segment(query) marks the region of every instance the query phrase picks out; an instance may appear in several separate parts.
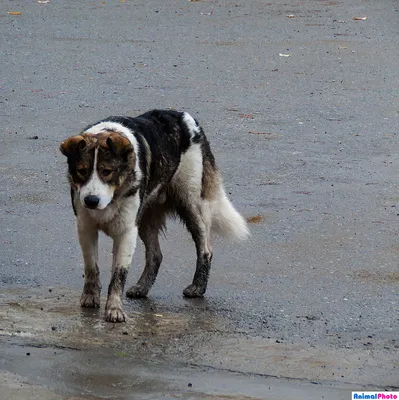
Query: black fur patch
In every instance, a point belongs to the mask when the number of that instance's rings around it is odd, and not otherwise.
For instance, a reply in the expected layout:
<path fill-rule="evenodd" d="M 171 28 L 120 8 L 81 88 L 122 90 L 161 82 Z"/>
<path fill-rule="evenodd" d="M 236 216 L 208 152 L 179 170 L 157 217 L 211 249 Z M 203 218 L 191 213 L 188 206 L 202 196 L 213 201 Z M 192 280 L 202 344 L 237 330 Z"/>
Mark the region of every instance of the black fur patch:
<path fill-rule="evenodd" d="M 118 123 L 130 129 L 136 138 L 139 146 L 139 159 L 140 167 L 144 175 L 144 182 L 145 191 L 140 192 L 141 197 L 150 192 L 159 184 L 165 185 L 169 183 L 177 169 L 180 162 L 181 155 L 190 147 L 191 134 L 183 120 L 184 113 L 170 110 L 153 110 L 134 118 L 115 116 L 107 118 L 100 122 L 110 121 Z M 151 154 L 151 164 L 148 169 L 146 154 L 147 149 L 144 140 L 147 142 L 149 150 Z"/>
<path fill-rule="evenodd" d="M 84 184 L 90 177 L 93 171 L 94 147 L 88 146 L 81 151 L 70 154 L 67 159 L 68 165 L 69 179 L 74 183 L 80 185 Z M 83 173 L 78 173 L 79 170 Z"/>
<path fill-rule="evenodd" d="M 75 204 L 74 200 L 75 194 L 75 190 L 71 185 L 70 193 L 71 197 L 71 201 L 73 210 L 75 216 L 77 216 L 77 213 Z"/>
<path fill-rule="evenodd" d="M 124 196 L 122 197 L 130 197 L 135 195 L 139 189 L 140 188 L 135 187 L 130 189 L 122 195 Z"/>
<path fill-rule="evenodd" d="M 123 291 L 126 281 L 128 273 L 128 270 L 124 268 L 117 268 L 112 275 L 108 290 L 108 296 L 113 293 L 116 293 L 120 295 Z"/>

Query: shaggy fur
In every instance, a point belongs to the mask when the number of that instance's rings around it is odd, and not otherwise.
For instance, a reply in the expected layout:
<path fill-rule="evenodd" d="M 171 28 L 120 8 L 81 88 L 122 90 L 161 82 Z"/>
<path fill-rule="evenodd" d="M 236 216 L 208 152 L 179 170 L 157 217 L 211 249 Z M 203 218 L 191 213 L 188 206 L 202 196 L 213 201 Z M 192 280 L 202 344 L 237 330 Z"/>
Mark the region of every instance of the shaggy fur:
<path fill-rule="evenodd" d="M 98 307 L 100 303 L 100 293 L 101 287 L 97 263 L 98 257 L 98 231 L 103 231 L 113 239 L 112 275 L 108 290 L 105 319 L 114 322 L 123 322 L 126 318 L 122 308 L 121 298 L 134 251 L 138 234 L 144 243 L 146 251 L 145 268 L 138 282 L 127 291 L 127 296 L 133 298 L 145 297 L 156 279 L 162 258 L 158 237 L 165 224 L 167 215 L 177 215 L 186 225 L 195 243 L 197 254 L 196 268 L 193 281 L 182 293 L 187 297 L 202 297 L 206 290 L 212 257 L 211 230 L 228 237 L 243 239 L 249 235 L 246 222 L 234 208 L 227 197 L 208 141 L 202 129 L 190 115 L 184 112 L 153 110 L 135 118 L 125 117 L 111 117 L 89 126 L 78 135 L 67 139 L 60 145 L 60 150 L 67 158 L 72 204 L 77 220 L 77 229 L 84 260 L 85 282 L 81 300 L 82 307 Z"/>

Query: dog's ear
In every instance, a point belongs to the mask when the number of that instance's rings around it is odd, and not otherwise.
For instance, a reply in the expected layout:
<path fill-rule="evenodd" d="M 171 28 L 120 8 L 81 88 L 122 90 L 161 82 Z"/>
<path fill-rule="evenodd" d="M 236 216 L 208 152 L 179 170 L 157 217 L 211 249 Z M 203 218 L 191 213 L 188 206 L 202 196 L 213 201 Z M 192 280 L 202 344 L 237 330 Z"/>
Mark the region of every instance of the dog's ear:
<path fill-rule="evenodd" d="M 86 148 L 87 144 L 83 136 L 80 135 L 76 136 L 70 137 L 61 143 L 60 148 L 61 153 L 67 157 L 71 156 L 70 155 L 83 150 Z"/>
<path fill-rule="evenodd" d="M 122 157 L 126 157 L 133 152 L 133 147 L 129 139 L 120 135 L 116 133 L 111 133 L 106 140 L 106 144 L 111 153 L 112 153 L 117 156 Z"/>

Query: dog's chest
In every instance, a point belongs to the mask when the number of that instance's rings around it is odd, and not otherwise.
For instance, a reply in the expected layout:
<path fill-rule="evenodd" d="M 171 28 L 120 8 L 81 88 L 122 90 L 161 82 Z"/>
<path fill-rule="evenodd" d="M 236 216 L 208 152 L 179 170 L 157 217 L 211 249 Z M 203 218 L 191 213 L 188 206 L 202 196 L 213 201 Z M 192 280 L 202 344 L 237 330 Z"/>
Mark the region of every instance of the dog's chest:
<path fill-rule="evenodd" d="M 140 199 L 137 193 L 136 195 L 108 205 L 104 210 L 93 210 L 83 209 L 82 211 L 89 217 L 87 223 L 93 223 L 100 230 L 112 237 L 117 236 L 133 228 L 136 224 L 136 218 L 140 203 Z"/>

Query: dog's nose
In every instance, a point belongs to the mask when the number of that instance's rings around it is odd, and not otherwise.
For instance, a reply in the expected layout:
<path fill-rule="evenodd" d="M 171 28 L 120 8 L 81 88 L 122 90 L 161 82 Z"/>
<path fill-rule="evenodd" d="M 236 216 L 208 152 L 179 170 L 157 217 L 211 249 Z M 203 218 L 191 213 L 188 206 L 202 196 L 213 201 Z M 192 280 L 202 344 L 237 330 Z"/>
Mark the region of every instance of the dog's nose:
<path fill-rule="evenodd" d="M 96 209 L 100 201 L 100 198 L 97 196 L 93 195 L 89 195 L 84 198 L 85 206 L 91 209 Z"/>

